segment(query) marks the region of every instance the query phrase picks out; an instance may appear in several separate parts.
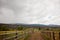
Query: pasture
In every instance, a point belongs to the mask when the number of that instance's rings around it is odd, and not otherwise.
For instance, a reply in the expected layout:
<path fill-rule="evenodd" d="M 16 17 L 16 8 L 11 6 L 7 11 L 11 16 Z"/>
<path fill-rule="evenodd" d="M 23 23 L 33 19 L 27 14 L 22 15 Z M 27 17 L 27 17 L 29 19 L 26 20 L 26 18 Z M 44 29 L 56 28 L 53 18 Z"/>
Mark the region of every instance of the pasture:
<path fill-rule="evenodd" d="M 0 26 L 0 40 L 60 40 L 60 27 L 32 27 L 30 26 L 28 27 L 28 25 L 27 26 L 26 25 L 25 26 L 21 26 L 19 25 L 19 26 L 15 27 L 12 26 L 12 27 L 9 27 L 9 25 L 2 25 Z M 11 26 L 11 25 L 10 25 Z M 16 25 L 15 26 L 16 26 Z"/>

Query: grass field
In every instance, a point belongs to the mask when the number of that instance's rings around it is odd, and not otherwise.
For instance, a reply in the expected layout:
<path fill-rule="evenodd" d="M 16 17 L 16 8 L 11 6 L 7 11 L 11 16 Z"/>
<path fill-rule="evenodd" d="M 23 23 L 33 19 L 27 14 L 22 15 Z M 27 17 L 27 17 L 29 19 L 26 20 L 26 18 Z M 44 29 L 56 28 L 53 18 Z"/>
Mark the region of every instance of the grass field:
<path fill-rule="evenodd" d="M 18 31 L 19 30 L 15 31 L 17 30 L 13 31 L 0 31 L 0 40 L 6 39 L 7 37 L 7 40 L 16 40 L 14 39 L 21 40 L 53 40 L 51 39 L 56 40 L 60 40 L 59 36 L 60 38 L 59 34 L 60 36 L 59 32 L 60 34 L 60 31 L 56 30 L 57 31 L 53 30 L 47 30 L 43 31 L 45 30 L 40 30 L 36 28 L 29 28 L 24 30 Z M 14 37 L 12 36 L 16 36 L 15 38 L 8 38 L 10 37 Z M 17 36 L 15 35 L 19 35 Z M 18 34 L 16 34 L 16 33 L 17 33 Z M 52 34 L 51 35 L 51 33 L 52 33 Z M 21 38 L 20 39 L 20 37 L 21 37 Z M 53 37 L 54 37 L 54 38 L 53 39 Z"/>
<path fill-rule="evenodd" d="M 7 25 L 3 25 L 3 26 L 2 25 L 0 26 L 0 40 L 60 40 L 60 28 L 59 27 L 44 27 L 43 29 L 42 27 L 37 27 L 35 28 L 35 27 L 18 26 L 15 29 L 14 27 L 9 27 Z M 7 27 L 6 27 L 7 26 Z"/>
<path fill-rule="evenodd" d="M 38 35 L 41 35 L 39 34 L 40 32 L 38 29 L 33 29 L 33 28 L 30 28 L 23 31 L 22 29 L 21 31 L 0 31 L 0 40 L 5 38 L 4 37 L 6 38 L 8 38 L 13 36 L 16 36 L 16 32 L 17 32 L 17 35 L 21 35 L 17 37 L 23 36 L 23 37 L 17 40 L 27 40 L 31 38 L 31 35 L 32 37 L 36 37 L 36 36 L 34 36 L 33 34 L 37 34 L 38 33 Z M 3 36 L 5 36 L 3 37 Z M 39 32 L 39 33 L 38 32 Z M 3 37 L 3 38 L 2 37 Z M 33 39 L 33 38 L 32 39 Z M 13 39 L 12 40 L 13 40 Z"/>

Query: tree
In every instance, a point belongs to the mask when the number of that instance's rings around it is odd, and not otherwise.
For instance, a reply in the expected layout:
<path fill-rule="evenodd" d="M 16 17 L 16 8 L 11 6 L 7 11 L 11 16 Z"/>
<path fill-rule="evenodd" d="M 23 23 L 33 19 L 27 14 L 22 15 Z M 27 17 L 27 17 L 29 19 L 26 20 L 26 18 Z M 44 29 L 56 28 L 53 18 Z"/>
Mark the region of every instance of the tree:
<path fill-rule="evenodd" d="M 38 29 L 41 30 L 41 28 Z"/>
<path fill-rule="evenodd" d="M 18 26 L 17 29 L 18 30 L 23 30 L 23 27 L 22 26 Z"/>
<path fill-rule="evenodd" d="M 3 25 L 1 26 L 0 27 L 0 31 L 8 31 L 10 29 L 6 26 L 8 25 Z"/>

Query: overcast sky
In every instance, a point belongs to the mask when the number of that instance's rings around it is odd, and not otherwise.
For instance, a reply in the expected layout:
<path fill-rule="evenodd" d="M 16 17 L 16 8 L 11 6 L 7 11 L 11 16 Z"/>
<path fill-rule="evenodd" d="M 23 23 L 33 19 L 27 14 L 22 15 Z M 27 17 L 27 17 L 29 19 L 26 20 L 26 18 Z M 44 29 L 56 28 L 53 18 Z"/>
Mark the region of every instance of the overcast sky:
<path fill-rule="evenodd" d="M 59 24 L 60 26 L 60 0 L 0 0 L 0 23 L 18 23 L 31 24 Z"/>

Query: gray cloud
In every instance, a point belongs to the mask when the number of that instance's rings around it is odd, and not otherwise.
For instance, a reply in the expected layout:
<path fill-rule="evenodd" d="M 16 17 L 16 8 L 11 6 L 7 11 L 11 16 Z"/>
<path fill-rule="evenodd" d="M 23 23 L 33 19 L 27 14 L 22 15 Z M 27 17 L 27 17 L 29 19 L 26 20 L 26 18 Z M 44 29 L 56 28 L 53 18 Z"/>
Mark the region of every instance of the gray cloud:
<path fill-rule="evenodd" d="M 60 23 L 59 20 L 60 22 L 59 16 L 60 18 L 60 1 L 58 0 L 0 0 L 0 23 L 20 23 L 33 24 L 60 24 Z"/>

